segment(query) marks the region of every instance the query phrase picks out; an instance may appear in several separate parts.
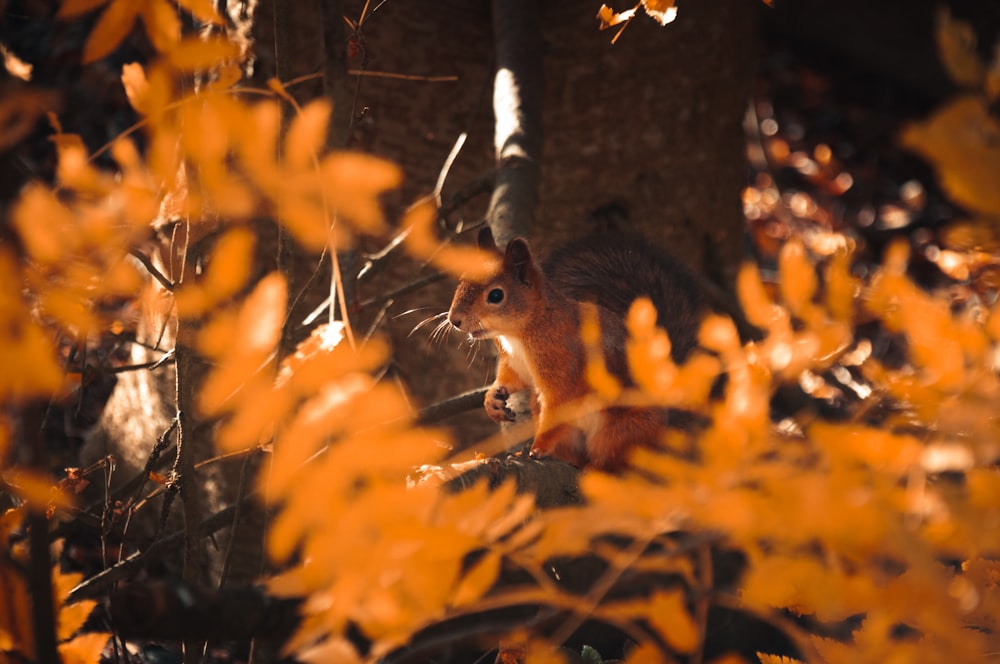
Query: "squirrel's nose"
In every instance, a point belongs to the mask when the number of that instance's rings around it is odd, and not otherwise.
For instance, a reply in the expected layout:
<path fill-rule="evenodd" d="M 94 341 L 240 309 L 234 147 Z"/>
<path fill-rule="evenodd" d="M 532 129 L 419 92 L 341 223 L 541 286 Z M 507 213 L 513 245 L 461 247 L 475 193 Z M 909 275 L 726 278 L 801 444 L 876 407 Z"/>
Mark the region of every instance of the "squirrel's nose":
<path fill-rule="evenodd" d="M 451 316 L 449 316 L 448 320 L 453 327 L 457 329 L 461 329 L 461 319 Z"/>

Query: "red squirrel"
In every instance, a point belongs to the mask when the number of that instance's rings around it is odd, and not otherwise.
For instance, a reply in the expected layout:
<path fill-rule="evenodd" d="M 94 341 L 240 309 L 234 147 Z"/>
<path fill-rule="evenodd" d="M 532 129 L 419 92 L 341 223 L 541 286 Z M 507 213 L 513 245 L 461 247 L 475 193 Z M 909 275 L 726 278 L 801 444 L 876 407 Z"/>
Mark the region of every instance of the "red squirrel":
<path fill-rule="evenodd" d="M 616 472 L 625 466 L 630 448 L 655 445 L 661 432 L 662 414 L 656 409 L 613 405 L 565 422 L 565 409 L 589 394 L 590 389 L 585 376 L 586 350 L 580 337 L 580 303 L 595 304 L 601 324 L 601 344 L 608 371 L 630 386 L 625 350 L 626 332 L 623 321 L 633 301 L 642 295 L 650 298 L 658 311 L 658 322 L 670 336 L 674 361 L 683 361 L 695 346 L 700 316 L 707 305 L 694 276 L 674 259 L 641 239 L 606 232 L 559 248 L 542 264 L 536 259 L 524 238 L 513 239 L 501 253 L 487 227 L 479 233 L 479 247 L 495 255 L 497 268 L 486 280 L 460 280 L 447 317 L 453 327 L 468 334 L 471 340 L 493 339 L 498 349 L 497 377 L 486 394 L 484 404 L 488 416 L 498 423 L 515 419 L 506 402 L 516 391 L 532 388 L 535 435 L 531 456 L 554 456 L 578 466 Z"/>

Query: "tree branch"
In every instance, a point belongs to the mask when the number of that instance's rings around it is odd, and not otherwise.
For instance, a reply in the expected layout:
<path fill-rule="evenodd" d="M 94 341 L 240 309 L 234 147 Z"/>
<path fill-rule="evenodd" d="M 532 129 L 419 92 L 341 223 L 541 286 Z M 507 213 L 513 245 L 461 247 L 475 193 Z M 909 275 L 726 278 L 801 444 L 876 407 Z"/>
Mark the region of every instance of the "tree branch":
<path fill-rule="evenodd" d="M 513 238 L 529 236 L 537 203 L 540 174 L 542 142 L 542 42 L 538 2 L 531 0 L 493 0 L 492 9 L 497 68 L 494 85 L 495 142 L 497 174 L 487 220 L 499 245 L 503 246 Z"/>

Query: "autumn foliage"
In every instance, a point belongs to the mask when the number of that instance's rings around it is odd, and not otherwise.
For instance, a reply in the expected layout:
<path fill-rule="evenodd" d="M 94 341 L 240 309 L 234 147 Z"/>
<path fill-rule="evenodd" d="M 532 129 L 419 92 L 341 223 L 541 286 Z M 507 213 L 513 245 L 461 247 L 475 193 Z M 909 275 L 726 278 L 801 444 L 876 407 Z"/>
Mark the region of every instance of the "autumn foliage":
<path fill-rule="evenodd" d="M 434 469 L 451 462 L 448 431 L 417 426 L 409 401 L 397 384 L 377 378 L 390 350 L 378 337 L 363 341 L 343 316 L 318 327 L 288 355 L 280 351 L 289 298 L 286 277 L 278 270 L 253 278 L 256 238 L 250 220 L 270 218 L 307 250 L 335 255 L 366 237 L 386 238 L 403 231 L 408 252 L 456 275 L 478 267 L 477 253 L 441 244 L 434 232 L 434 205 L 418 201 L 398 223 L 385 219 L 380 197 L 402 181 L 399 168 L 374 156 L 326 149 L 330 106 L 322 100 L 282 113 L 288 94 L 277 80 L 265 91 L 239 86 L 239 50 L 223 38 L 181 37 L 177 8 L 164 0 L 66 0 L 61 13 L 67 19 L 100 10 L 83 56 L 90 61 L 108 54 L 139 18 L 161 56 L 149 66 L 126 65 L 121 82 L 141 120 L 142 151 L 131 132 L 103 148 L 115 167 L 99 168 L 81 140 L 52 124 L 58 159 L 55 184 L 26 186 L 10 215 L 20 245 L 0 244 L 0 453 L 3 488 L 23 505 L 0 518 L 0 534 L 11 543 L 26 511 L 53 505 L 53 518 L 69 518 L 69 500 L 50 491 L 56 480 L 12 462 L 15 409 L 66 395 L 73 386 L 59 351 L 118 325 L 122 301 L 153 309 L 177 326 L 177 341 L 212 365 L 197 395 L 198 412 L 221 421 L 216 440 L 220 454 L 262 449 L 269 459 L 254 481 L 262 501 L 276 509 L 265 539 L 276 573 L 265 580 L 270 594 L 303 598 L 301 625 L 285 649 L 304 661 L 371 662 L 411 643 L 420 631 L 458 617 L 523 605 L 555 608 L 564 617 L 554 631 L 511 631 L 528 646 L 530 662 L 564 661 L 557 648 L 586 617 L 617 627 L 635 643 L 625 660 L 633 664 L 703 657 L 708 609 L 717 605 L 750 614 L 788 635 L 804 662 L 989 661 L 1000 649 L 1000 475 L 998 469 L 1000 305 L 972 299 L 959 306 L 910 280 L 906 245 L 892 245 L 879 269 L 863 280 L 853 273 L 849 241 L 824 255 L 794 238 L 781 249 L 777 279 L 767 284 L 752 264 L 739 272 L 738 299 L 760 338 L 744 342 L 730 319 L 714 316 L 701 327 L 701 351 L 679 367 L 648 303 L 636 302 L 627 321 L 636 400 L 696 412 L 704 423 L 691 430 L 665 430 L 662 449 L 637 451 L 632 470 L 613 475 L 585 471 L 579 478 L 584 503 L 541 510 L 511 482 L 445 492 Z M 995 224 L 999 219 L 995 146 L 977 150 L 950 140 L 973 123 L 997 134 L 988 105 L 996 96 L 995 68 L 954 65 L 972 91 L 901 137 L 934 162 L 949 193 Z M 0 556 L 0 659 L 33 658 L 27 588 L 20 571 L 29 553 L 17 544 Z M 133 258 L 165 216 L 181 224 L 190 238 L 213 238 L 204 269 L 169 275 L 169 289 Z M 838 422 L 807 411 L 775 422 L 771 399 L 782 385 L 809 382 L 816 394 L 829 374 L 858 386 L 859 404 Z M 65 661 L 95 662 L 108 634 L 76 634 L 93 603 L 62 604 L 75 579 L 54 572 L 60 651 Z M 580 595 L 546 573 L 551 561 L 596 555 L 603 570 Z M 733 587 L 718 588 L 711 560 L 715 548 L 740 552 L 746 567 Z M 875 320 L 905 350 L 902 361 L 886 362 L 857 327 Z M 620 579 L 637 572 L 675 580 L 629 598 L 610 593 Z M 210 1 L 179 0 L 179 7 L 205 23 L 220 23 Z M 499 581 L 508 567 L 524 571 L 532 581 L 509 587 Z M 622 397 L 596 378 L 595 393 Z M 720 374 L 727 376 L 720 395 L 711 395 Z M 789 661 L 761 653 L 762 662 Z"/>

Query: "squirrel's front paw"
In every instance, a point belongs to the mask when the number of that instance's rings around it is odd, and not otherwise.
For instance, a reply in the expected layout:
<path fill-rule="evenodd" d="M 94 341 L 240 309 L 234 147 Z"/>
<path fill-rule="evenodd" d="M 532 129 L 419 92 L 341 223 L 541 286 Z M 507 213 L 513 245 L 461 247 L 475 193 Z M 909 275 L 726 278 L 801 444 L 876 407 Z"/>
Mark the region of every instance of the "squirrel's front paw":
<path fill-rule="evenodd" d="M 514 411 L 507 406 L 507 401 L 510 395 L 508 390 L 505 386 L 494 385 L 487 391 L 484 401 L 484 407 L 489 417 L 495 422 L 499 423 L 505 421 L 514 421 L 516 417 Z"/>

